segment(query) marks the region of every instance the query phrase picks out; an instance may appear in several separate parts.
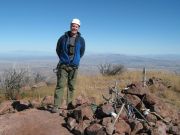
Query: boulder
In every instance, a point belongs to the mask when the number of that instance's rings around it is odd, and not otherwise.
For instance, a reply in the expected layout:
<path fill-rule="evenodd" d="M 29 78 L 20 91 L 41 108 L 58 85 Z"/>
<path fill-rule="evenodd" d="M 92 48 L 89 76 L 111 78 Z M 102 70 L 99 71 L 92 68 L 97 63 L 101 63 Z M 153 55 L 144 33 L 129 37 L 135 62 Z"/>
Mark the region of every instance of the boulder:
<path fill-rule="evenodd" d="M 41 103 L 43 106 L 48 105 L 53 105 L 54 103 L 54 97 L 52 96 L 46 96 L 42 99 Z"/>
<path fill-rule="evenodd" d="M 94 118 L 93 119 L 94 114 L 91 108 L 91 106 L 87 105 L 85 106 L 79 106 L 73 110 L 73 114 L 74 118 L 78 121 L 86 119 L 89 120 L 93 120 Z"/>
<path fill-rule="evenodd" d="M 166 125 L 161 121 L 157 121 L 156 124 L 156 128 L 153 128 L 152 131 L 153 135 L 167 135 L 166 131 L 167 129 Z"/>
<path fill-rule="evenodd" d="M 13 111 L 13 107 L 11 106 L 12 102 L 8 100 L 9 101 L 5 101 L 0 104 L 0 115 L 2 115 L 6 113 L 12 112 Z"/>
<path fill-rule="evenodd" d="M 87 135 L 97 135 L 99 131 L 100 132 L 104 129 L 103 128 L 102 125 L 95 123 L 93 124 L 91 124 L 88 128 L 87 126 L 86 131 Z M 99 133 L 99 134 L 100 134 L 101 133 Z"/>
<path fill-rule="evenodd" d="M 120 119 L 120 121 L 119 119 L 117 123 L 116 121 L 115 128 L 115 133 L 121 134 L 122 133 L 130 134 L 131 133 L 131 129 L 129 125 L 130 124 L 127 124 L 124 120 Z"/>

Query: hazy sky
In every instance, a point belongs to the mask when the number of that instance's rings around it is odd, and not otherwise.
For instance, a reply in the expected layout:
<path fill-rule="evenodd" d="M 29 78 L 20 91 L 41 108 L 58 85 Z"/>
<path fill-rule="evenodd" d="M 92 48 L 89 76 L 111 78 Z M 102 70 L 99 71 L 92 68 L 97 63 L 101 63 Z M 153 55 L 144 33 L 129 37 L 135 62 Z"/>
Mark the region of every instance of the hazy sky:
<path fill-rule="evenodd" d="M 132 54 L 180 54 L 180 0 L 0 0 L 0 53 L 15 51 L 40 51 L 52 53 L 55 53 L 56 43 L 58 39 L 65 31 L 69 30 L 70 22 L 73 18 L 79 18 L 81 21 L 81 26 L 80 31 L 86 42 L 86 52 L 91 53 L 109 53 Z"/>

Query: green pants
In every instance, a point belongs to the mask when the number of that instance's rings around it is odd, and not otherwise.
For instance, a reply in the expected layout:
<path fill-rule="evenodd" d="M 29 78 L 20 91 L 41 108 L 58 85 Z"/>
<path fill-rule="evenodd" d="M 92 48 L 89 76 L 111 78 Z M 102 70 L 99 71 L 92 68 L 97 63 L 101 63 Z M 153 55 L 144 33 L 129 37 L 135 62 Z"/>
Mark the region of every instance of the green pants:
<path fill-rule="evenodd" d="M 57 76 L 57 83 L 54 95 L 54 106 L 57 107 L 61 107 L 63 99 L 64 94 L 64 90 L 66 86 L 66 83 L 68 87 L 67 90 L 67 96 L 66 98 L 67 102 L 66 102 L 67 104 L 71 102 L 72 102 L 74 93 L 76 80 L 77 76 L 77 72 L 78 70 L 77 68 L 73 68 L 65 65 L 62 65 L 58 67 Z"/>

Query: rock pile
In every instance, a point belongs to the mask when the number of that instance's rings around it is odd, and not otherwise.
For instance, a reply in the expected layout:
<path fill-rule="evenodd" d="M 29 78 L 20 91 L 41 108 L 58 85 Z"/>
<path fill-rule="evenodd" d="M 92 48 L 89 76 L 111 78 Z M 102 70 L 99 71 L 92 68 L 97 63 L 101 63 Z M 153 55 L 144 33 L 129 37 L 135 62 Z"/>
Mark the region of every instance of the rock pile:
<path fill-rule="evenodd" d="M 64 126 L 72 133 L 76 135 L 180 135 L 180 114 L 178 109 L 173 109 L 170 105 L 165 103 L 155 95 L 150 92 L 150 87 L 154 84 L 154 88 L 167 90 L 170 85 L 165 85 L 160 79 L 152 78 L 147 82 L 147 86 L 144 86 L 143 83 L 139 82 L 128 85 L 129 89 L 125 91 L 120 95 L 128 101 L 135 109 L 129 111 L 127 104 L 122 104 L 126 102 L 119 104 L 115 104 L 110 100 L 103 103 L 97 106 L 94 98 L 89 98 L 80 96 L 76 99 L 73 107 L 67 110 L 63 110 L 60 115 L 64 117 L 65 121 Z M 53 105 L 53 96 L 45 96 L 41 102 L 37 101 L 6 101 L 0 104 L 0 115 L 8 113 L 14 113 L 18 111 L 22 111 L 27 109 L 36 108 L 40 109 L 43 108 L 46 110 Z M 139 113 L 135 110 L 136 108 Z"/>
<path fill-rule="evenodd" d="M 122 109 L 122 113 L 118 114 L 123 106 L 114 106 L 114 103 L 106 102 L 98 106 L 86 98 L 84 97 L 79 98 L 74 105 L 74 108 L 69 110 L 64 110 L 61 114 L 65 119 L 65 124 L 69 131 L 76 135 L 137 135 L 176 135 L 180 135 L 180 115 L 177 110 L 172 109 L 172 108 L 157 97 L 149 92 L 148 86 L 144 87 L 141 82 L 135 83 L 128 86 L 129 88 L 123 96 L 128 102 L 132 104 L 133 107 L 139 111 L 141 115 L 134 110 L 136 116 L 130 117 L 127 108 Z"/>

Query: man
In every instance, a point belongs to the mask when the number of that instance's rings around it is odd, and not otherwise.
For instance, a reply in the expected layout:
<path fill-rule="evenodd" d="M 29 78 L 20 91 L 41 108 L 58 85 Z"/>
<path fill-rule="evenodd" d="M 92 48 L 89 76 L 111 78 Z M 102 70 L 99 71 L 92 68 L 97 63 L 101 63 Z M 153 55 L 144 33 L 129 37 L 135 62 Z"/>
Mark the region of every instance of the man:
<path fill-rule="evenodd" d="M 59 112 L 59 109 L 66 109 L 62 107 L 62 101 L 64 93 L 64 90 L 66 82 L 67 80 L 67 87 L 68 85 L 67 94 L 67 108 L 72 107 L 73 93 L 74 95 L 75 86 L 77 75 L 78 67 L 80 62 L 80 58 L 84 55 L 85 47 L 85 42 L 79 31 L 80 25 L 80 20 L 78 19 L 73 19 L 71 22 L 70 27 L 70 31 L 65 32 L 65 34 L 60 37 L 57 43 L 56 51 L 59 58 L 59 62 L 57 66 L 57 83 L 54 95 L 54 107 L 52 110 L 53 113 L 55 113 Z"/>

